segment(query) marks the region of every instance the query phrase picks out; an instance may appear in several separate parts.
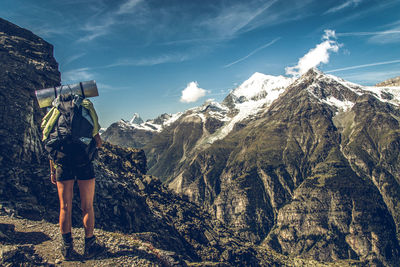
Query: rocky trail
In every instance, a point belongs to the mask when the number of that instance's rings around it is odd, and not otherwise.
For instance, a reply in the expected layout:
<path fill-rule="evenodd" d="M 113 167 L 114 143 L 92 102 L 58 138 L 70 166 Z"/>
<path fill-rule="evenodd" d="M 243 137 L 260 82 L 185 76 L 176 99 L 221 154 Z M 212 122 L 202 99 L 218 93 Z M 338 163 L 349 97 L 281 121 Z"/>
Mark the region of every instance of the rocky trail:
<path fill-rule="evenodd" d="M 58 225 L 44 221 L 34 221 L 26 219 L 14 217 L 7 215 L 3 212 L 0 216 L 0 265 L 3 266 L 114 266 L 166 266 L 187 265 L 183 262 L 180 262 L 173 258 L 174 253 L 154 248 L 152 244 L 144 241 L 134 235 L 128 235 L 96 229 L 96 235 L 101 242 L 107 247 L 107 251 L 102 255 L 90 260 L 78 259 L 75 261 L 63 261 L 59 249 L 61 240 Z M 82 228 L 73 228 L 74 244 L 76 250 L 81 256 L 83 253 L 84 233 Z"/>
<path fill-rule="evenodd" d="M 79 259 L 72 261 L 62 261 L 59 249 L 61 239 L 58 224 L 50 223 L 44 220 L 38 221 L 15 217 L 13 214 L 7 214 L 4 209 L 0 211 L 0 266 L 10 267 L 15 266 L 131 266 L 231 266 L 230 264 L 221 262 L 191 262 L 181 261 L 174 252 L 167 251 L 155 248 L 152 243 L 147 241 L 148 236 L 144 233 L 127 235 L 122 233 L 105 231 L 100 229 L 96 229 L 95 233 L 98 238 L 107 248 L 107 252 L 91 260 Z M 360 262 L 354 261 L 342 261 L 334 263 L 324 263 L 316 261 L 297 258 L 291 258 L 276 254 L 274 257 L 281 263 L 267 264 L 265 266 L 363 266 Z M 82 228 L 76 228 L 74 227 L 72 231 L 74 238 L 74 243 L 75 249 L 81 256 L 83 253 L 84 233 Z M 266 254 L 272 252 L 265 249 Z"/>

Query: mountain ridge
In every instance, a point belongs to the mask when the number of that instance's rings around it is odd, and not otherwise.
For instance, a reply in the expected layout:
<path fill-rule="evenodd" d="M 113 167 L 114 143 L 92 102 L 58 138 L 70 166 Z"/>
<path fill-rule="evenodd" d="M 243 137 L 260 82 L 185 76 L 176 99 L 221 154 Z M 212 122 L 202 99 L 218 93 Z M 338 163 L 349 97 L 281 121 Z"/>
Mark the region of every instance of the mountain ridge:
<path fill-rule="evenodd" d="M 154 137 L 143 147 L 149 159 L 150 172 L 166 179 L 165 183 L 174 191 L 205 207 L 211 213 L 250 242 L 267 246 L 285 255 L 297 255 L 325 261 L 336 261 L 342 259 L 366 260 L 371 263 L 391 266 L 399 261 L 399 195 L 398 152 L 400 142 L 399 127 L 399 88 L 389 87 L 378 88 L 361 86 L 324 73 L 316 69 L 311 70 L 287 86 L 271 104 L 267 101 L 253 109 L 257 111 L 239 121 L 225 134 L 211 142 L 201 142 L 211 136 L 209 126 L 213 125 L 213 131 L 216 135 L 230 123 L 223 119 L 208 123 L 216 117 L 207 115 L 207 104 L 186 112 L 173 124 Z M 249 100 L 235 97 L 226 97 L 225 115 L 233 118 L 241 112 L 234 108 Z"/>

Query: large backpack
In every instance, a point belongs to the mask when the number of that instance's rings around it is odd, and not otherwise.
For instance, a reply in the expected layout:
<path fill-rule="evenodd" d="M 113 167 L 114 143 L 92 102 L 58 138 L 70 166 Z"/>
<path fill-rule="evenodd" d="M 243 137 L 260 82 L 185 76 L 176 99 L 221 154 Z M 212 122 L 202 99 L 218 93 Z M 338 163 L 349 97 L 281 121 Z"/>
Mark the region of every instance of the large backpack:
<path fill-rule="evenodd" d="M 45 148 L 48 152 L 50 157 L 55 163 L 63 165 L 84 166 L 94 159 L 96 151 L 96 144 L 94 139 L 92 136 L 94 124 L 89 112 L 86 108 L 81 105 L 83 100 L 82 96 L 70 94 L 71 95 L 59 95 L 52 104 L 59 110 L 60 114 L 45 144 Z"/>

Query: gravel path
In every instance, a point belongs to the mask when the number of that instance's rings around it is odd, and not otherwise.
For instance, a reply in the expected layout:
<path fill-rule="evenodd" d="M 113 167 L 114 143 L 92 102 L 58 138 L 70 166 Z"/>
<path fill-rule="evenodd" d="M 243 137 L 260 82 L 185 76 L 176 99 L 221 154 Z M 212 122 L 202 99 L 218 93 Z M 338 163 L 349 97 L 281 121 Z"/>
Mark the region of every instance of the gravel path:
<path fill-rule="evenodd" d="M 184 264 L 175 261 L 173 252 L 163 251 L 155 248 L 149 243 L 144 242 L 133 235 L 127 235 L 119 233 L 105 231 L 96 229 L 95 233 L 98 238 L 107 248 L 107 252 L 93 260 L 61 261 L 60 246 L 61 238 L 58 225 L 43 221 L 34 221 L 12 217 L 5 215 L 0 215 L 0 266 L 64 266 L 170 266 Z M 84 238 L 84 233 L 83 229 L 73 228 L 72 232 L 74 239 L 74 246 L 77 252 L 81 255 L 83 254 Z"/>

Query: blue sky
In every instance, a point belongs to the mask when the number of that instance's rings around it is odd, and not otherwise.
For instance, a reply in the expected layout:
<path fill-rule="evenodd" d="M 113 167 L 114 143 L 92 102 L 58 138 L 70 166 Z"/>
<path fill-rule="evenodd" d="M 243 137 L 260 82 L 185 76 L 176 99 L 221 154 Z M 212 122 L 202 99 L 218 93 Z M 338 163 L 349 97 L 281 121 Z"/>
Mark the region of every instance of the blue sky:
<path fill-rule="evenodd" d="M 211 98 L 220 101 L 234 88 L 256 72 L 273 75 L 299 75 L 311 66 L 316 66 L 323 71 L 363 85 L 370 85 L 400 75 L 400 0 L 340 0 L 330 1 L 306 0 L 302 1 L 288 0 L 90 0 L 83 1 L 76 0 L 1 0 L 0 5 L 0 17 L 28 29 L 54 45 L 56 59 L 59 63 L 63 84 L 95 79 L 101 95 L 93 99 L 103 127 L 122 118 L 128 120 L 136 111 L 145 119 L 155 118 L 162 113 L 176 113 L 201 104 Z"/>

